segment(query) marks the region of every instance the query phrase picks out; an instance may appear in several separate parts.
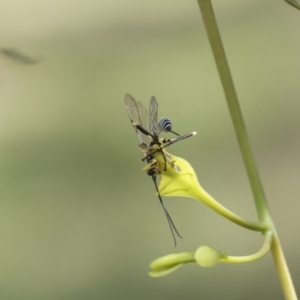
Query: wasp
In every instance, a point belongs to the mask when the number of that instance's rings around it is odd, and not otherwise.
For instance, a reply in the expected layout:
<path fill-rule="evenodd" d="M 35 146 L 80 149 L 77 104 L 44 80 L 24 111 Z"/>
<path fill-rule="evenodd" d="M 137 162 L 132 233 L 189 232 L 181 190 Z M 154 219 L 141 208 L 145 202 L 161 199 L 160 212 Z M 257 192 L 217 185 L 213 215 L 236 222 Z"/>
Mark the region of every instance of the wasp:
<path fill-rule="evenodd" d="M 149 113 L 141 102 L 137 101 L 130 95 L 126 93 L 124 100 L 126 109 L 132 124 L 137 134 L 140 143 L 138 146 L 145 156 L 142 160 L 148 163 L 144 169 L 153 180 L 158 198 L 166 216 L 175 245 L 177 245 L 175 233 L 178 237 L 182 238 L 175 226 L 165 206 L 158 189 L 157 178 L 162 172 L 167 171 L 167 167 L 173 167 L 178 171 L 177 166 L 171 160 L 169 155 L 165 150 L 165 148 L 177 142 L 197 134 L 194 132 L 180 136 L 179 134 L 172 130 L 172 123 L 170 118 L 164 117 L 157 121 L 158 107 L 158 102 L 153 95 L 150 100 Z M 160 132 L 171 132 L 178 137 L 171 139 L 159 138 Z M 158 161 L 155 157 L 157 157 L 162 155 L 163 159 Z"/>

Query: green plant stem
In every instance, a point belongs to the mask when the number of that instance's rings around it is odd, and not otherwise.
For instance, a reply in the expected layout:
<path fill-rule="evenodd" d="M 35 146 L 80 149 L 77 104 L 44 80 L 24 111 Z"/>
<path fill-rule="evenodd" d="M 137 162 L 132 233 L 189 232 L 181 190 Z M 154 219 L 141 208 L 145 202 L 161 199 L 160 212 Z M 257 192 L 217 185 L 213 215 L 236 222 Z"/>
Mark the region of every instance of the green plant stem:
<path fill-rule="evenodd" d="M 271 245 L 271 250 L 273 258 L 277 271 L 282 287 L 285 297 L 288 300 L 296 300 L 298 299 L 294 288 L 292 279 L 290 275 L 289 271 L 284 255 L 280 242 L 279 238 L 276 232 L 276 230 L 273 235 L 273 237 Z"/>
<path fill-rule="evenodd" d="M 287 3 L 291 5 L 300 10 L 300 0 L 285 0 Z"/>
<path fill-rule="evenodd" d="M 199 0 L 198 2 L 201 10 L 203 19 L 214 56 L 224 91 L 238 141 L 243 158 L 249 180 L 254 197 L 259 219 L 259 221 L 263 222 L 266 215 L 267 207 L 266 200 L 262 186 L 254 160 L 253 156 L 252 156 L 244 122 L 241 111 L 228 64 L 223 46 L 210 0 Z"/>
<path fill-rule="evenodd" d="M 222 205 L 217 201 L 210 195 L 200 186 L 196 190 L 195 187 L 191 193 L 195 199 L 196 199 L 200 201 L 212 209 L 219 214 L 231 221 L 245 228 L 255 231 L 259 231 L 263 233 L 269 229 L 269 224 L 260 222 L 253 222 L 240 217 Z"/>
<path fill-rule="evenodd" d="M 212 7 L 211 0 L 198 0 L 198 4 L 200 9 L 206 30 L 210 43 L 217 67 L 231 116 L 241 152 L 247 173 L 254 198 L 259 220 L 259 221 L 268 223 L 273 233 L 273 237 L 271 246 L 271 250 L 284 294 L 287 300 L 295 300 L 297 297 L 284 256 L 276 230 L 271 218 L 266 199 L 254 158 L 252 154 L 249 141 L 234 85 L 220 35 Z"/>
<path fill-rule="evenodd" d="M 259 251 L 251 255 L 243 256 L 230 256 L 226 255 L 226 257 L 219 260 L 219 262 L 226 263 L 246 263 L 251 262 L 255 260 L 257 260 L 264 256 L 269 252 L 271 244 L 272 238 L 272 234 L 271 232 L 267 232 L 264 237 L 264 241 L 263 245 Z"/>

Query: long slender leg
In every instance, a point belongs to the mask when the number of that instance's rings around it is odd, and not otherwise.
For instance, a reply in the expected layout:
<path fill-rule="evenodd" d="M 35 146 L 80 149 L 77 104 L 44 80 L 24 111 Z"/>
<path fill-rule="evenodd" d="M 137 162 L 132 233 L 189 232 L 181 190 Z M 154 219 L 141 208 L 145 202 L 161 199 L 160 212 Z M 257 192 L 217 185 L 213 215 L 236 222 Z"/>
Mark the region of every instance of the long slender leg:
<path fill-rule="evenodd" d="M 179 233 L 174 224 L 167 210 L 164 205 L 163 201 L 158 190 L 157 182 L 156 181 L 156 177 L 153 175 L 151 176 L 155 185 L 156 191 L 157 191 L 159 200 L 162 206 L 168 222 L 171 232 L 174 242 L 176 248 L 177 243 L 176 238 L 174 232 L 176 233 L 178 237 L 182 238 Z"/>

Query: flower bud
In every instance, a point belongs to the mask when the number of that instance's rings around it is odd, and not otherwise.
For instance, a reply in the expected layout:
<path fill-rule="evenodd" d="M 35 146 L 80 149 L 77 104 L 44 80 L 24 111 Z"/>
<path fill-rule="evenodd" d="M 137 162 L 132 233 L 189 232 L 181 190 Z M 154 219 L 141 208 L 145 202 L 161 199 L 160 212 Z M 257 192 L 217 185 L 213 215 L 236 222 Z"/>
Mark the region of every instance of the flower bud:
<path fill-rule="evenodd" d="M 198 264 L 203 267 L 211 267 L 218 263 L 218 261 L 226 256 L 225 254 L 217 251 L 207 246 L 202 246 L 198 248 L 195 253 L 195 259 Z"/>
<path fill-rule="evenodd" d="M 148 274 L 152 277 L 159 277 L 167 275 L 175 270 L 184 264 L 190 262 L 194 262 L 194 253 L 189 252 L 185 252 L 185 253 L 172 254 L 165 256 L 162 257 L 155 260 L 151 263 L 150 268 L 153 270 Z"/>

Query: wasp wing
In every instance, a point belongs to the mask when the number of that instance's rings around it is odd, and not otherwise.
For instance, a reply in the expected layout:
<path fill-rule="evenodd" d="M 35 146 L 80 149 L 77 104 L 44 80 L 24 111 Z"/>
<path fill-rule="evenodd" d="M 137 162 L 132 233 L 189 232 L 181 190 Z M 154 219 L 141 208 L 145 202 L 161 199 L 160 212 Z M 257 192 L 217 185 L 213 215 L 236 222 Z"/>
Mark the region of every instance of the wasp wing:
<path fill-rule="evenodd" d="M 126 109 L 130 119 L 132 123 L 135 123 L 140 126 L 147 131 L 149 131 L 149 129 L 148 124 L 149 126 L 148 117 L 148 113 L 146 109 L 141 102 L 135 100 L 131 95 L 127 94 L 125 94 L 124 100 Z M 134 127 L 139 139 L 140 143 L 149 146 L 151 139 L 150 137 L 143 133 L 135 127 Z"/>
<path fill-rule="evenodd" d="M 149 112 L 149 129 L 152 134 L 157 137 L 158 137 L 161 131 L 158 127 L 157 125 L 157 121 L 158 105 L 156 98 L 153 96 L 152 96 L 150 101 Z"/>

